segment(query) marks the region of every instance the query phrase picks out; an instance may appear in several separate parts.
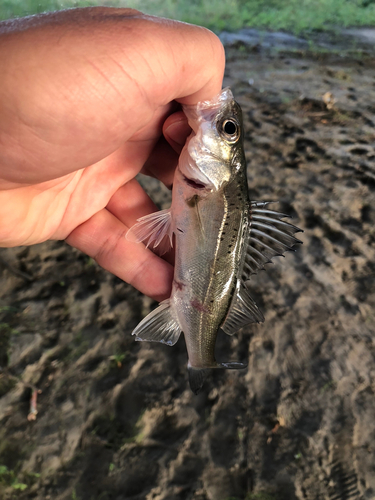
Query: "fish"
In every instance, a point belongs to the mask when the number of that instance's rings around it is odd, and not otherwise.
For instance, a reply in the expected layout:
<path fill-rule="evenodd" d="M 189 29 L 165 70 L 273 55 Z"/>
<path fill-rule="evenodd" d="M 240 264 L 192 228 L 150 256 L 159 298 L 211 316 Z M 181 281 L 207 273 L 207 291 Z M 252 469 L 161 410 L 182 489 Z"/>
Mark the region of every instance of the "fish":
<path fill-rule="evenodd" d="M 247 367 L 247 363 L 230 361 L 218 362 L 215 357 L 215 344 L 220 329 L 231 337 L 241 328 L 252 323 L 263 323 L 264 317 L 249 292 L 250 277 L 264 267 L 273 257 L 294 249 L 295 245 L 302 242 L 294 236 L 300 229 L 284 220 L 288 215 L 269 209 L 270 202 L 249 200 L 247 178 L 247 167 L 244 150 L 244 132 L 241 108 L 229 88 L 225 88 L 214 99 L 200 102 L 195 106 L 187 105 L 182 107 L 192 131 L 180 155 L 173 182 L 171 208 L 141 217 L 126 235 L 130 240 L 144 243 L 151 249 L 161 255 L 174 247 L 175 251 L 175 265 L 171 295 L 141 321 L 132 333 L 138 341 L 152 341 L 174 346 L 183 331 L 188 355 L 188 372 L 190 388 L 195 394 L 199 393 L 210 370 L 218 368 L 229 369 L 242 369 Z"/>

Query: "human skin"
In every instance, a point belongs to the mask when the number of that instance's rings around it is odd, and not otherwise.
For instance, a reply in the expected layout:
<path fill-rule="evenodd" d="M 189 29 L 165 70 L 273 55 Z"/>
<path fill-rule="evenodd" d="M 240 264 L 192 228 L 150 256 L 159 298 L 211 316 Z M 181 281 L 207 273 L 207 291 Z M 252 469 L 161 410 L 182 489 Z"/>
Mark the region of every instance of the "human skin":
<path fill-rule="evenodd" d="M 221 90 L 224 67 L 224 50 L 217 36 L 204 28 L 144 15 L 132 9 L 97 8 L 76 9 L 0 23 L 0 246 L 7 247 L 36 244 L 50 239 L 63 240 L 91 256 L 103 267 L 151 297 L 161 300 L 169 296 L 173 272 L 173 266 L 140 244 L 126 240 L 125 234 L 138 218 L 156 210 L 155 205 L 134 178 L 140 172 L 157 178 L 170 187 L 179 152 L 190 130 L 182 112 L 177 109 L 179 104 L 195 104 L 199 101 L 210 99 Z"/>

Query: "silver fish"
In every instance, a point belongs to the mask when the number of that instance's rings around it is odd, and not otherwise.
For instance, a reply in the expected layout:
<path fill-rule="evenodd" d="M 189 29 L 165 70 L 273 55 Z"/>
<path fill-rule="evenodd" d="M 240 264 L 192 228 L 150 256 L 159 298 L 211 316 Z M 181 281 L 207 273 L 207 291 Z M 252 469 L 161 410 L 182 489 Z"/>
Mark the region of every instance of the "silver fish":
<path fill-rule="evenodd" d="M 190 386 L 195 395 L 201 389 L 208 371 L 213 368 L 241 369 L 248 365 L 238 362 L 217 362 L 215 358 L 215 344 L 219 328 L 229 335 L 233 335 L 238 329 L 248 324 L 264 322 L 264 318 L 248 291 L 248 280 L 276 255 L 282 255 L 300 241 L 293 236 L 300 229 L 282 220 L 286 215 L 267 209 L 268 202 L 253 202 L 249 201 L 243 140 L 243 128 L 241 108 L 234 99 L 231 90 L 227 87 L 214 99 L 183 108 L 193 131 L 182 150 L 174 178 L 171 208 L 142 217 L 129 231 L 129 239 L 146 242 L 149 247 L 163 253 L 175 245 L 175 269 L 171 296 L 139 323 L 132 334 L 140 341 L 155 341 L 174 346 L 183 331 L 188 353 L 188 369 Z"/>

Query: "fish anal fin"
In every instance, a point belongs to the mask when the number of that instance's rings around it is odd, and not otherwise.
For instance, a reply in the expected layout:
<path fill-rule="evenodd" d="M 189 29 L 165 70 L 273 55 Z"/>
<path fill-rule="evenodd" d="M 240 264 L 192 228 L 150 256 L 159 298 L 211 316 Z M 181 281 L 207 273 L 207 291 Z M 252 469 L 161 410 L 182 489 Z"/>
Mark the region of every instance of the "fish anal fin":
<path fill-rule="evenodd" d="M 159 342 L 167 345 L 172 346 L 177 342 L 181 333 L 181 329 L 177 320 L 174 316 L 170 306 L 170 298 L 161 303 L 158 307 L 144 318 L 133 331 L 132 335 L 136 336 L 136 341 L 146 341 Z"/>
<path fill-rule="evenodd" d="M 225 333 L 231 336 L 237 332 L 242 327 L 251 323 L 260 323 L 264 321 L 263 315 L 257 306 L 255 302 L 250 296 L 243 283 L 239 280 L 238 280 L 235 294 L 224 322 L 221 327 Z"/>
<path fill-rule="evenodd" d="M 167 209 L 161 211 L 155 212 L 140 218 L 135 225 L 130 228 L 125 237 L 130 241 L 143 242 L 153 250 L 156 250 L 159 255 L 162 255 L 172 248 L 173 244 L 172 235 L 173 237 L 171 210 Z"/>

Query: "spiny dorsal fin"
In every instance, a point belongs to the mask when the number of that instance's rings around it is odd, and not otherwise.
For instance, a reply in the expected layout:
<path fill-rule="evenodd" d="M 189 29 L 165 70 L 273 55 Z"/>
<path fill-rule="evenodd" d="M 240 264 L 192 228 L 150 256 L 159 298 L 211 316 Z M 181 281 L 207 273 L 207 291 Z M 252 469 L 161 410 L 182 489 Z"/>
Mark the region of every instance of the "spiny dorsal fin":
<path fill-rule="evenodd" d="M 142 320 L 131 334 L 136 336 L 136 341 L 150 341 L 159 342 L 171 346 L 177 342 L 181 333 L 181 329 L 177 320 L 174 316 L 170 307 L 170 299 L 166 299 L 165 301 L 161 302 L 159 306 Z"/>
<path fill-rule="evenodd" d="M 293 236 L 295 233 L 303 231 L 299 228 L 283 220 L 287 215 L 274 211 L 270 210 L 266 208 L 270 202 L 251 202 L 251 212 L 250 237 L 247 249 L 242 277 L 243 282 L 249 280 L 252 274 L 256 274 L 259 270 L 264 269 L 264 265 L 271 262 L 271 259 L 275 256 L 284 256 L 285 251 L 294 251 L 294 245 L 302 242 Z"/>
<path fill-rule="evenodd" d="M 238 280 L 235 294 L 232 300 L 226 319 L 221 327 L 227 335 L 232 335 L 238 331 L 242 327 L 251 323 L 260 323 L 264 321 L 263 315 L 252 298 L 250 296 L 244 285 Z"/>
<path fill-rule="evenodd" d="M 155 212 L 140 218 L 135 225 L 130 228 L 126 235 L 126 238 L 131 241 L 142 242 L 146 242 L 146 246 L 151 248 L 153 250 L 157 250 L 158 255 L 162 255 L 172 248 L 172 238 L 173 234 L 171 213 L 170 209 Z"/>

